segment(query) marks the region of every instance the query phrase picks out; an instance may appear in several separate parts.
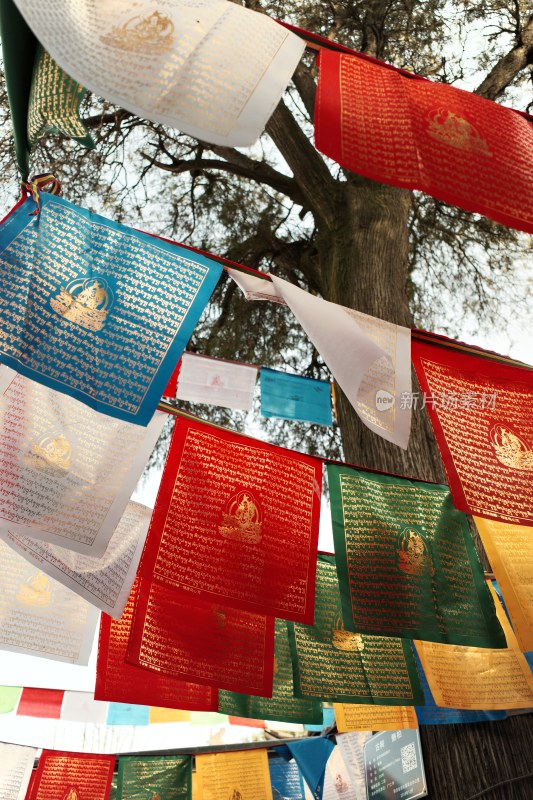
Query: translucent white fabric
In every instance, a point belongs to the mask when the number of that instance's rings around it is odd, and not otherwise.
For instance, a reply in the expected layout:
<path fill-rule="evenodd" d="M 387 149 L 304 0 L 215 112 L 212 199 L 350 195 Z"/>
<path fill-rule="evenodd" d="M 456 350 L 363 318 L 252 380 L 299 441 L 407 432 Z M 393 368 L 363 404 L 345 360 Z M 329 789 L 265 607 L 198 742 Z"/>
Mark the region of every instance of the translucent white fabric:
<path fill-rule="evenodd" d="M 239 146 L 251 145 L 259 136 L 300 60 L 305 42 L 265 15 L 246 9 L 227 0 L 16 0 L 16 5 L 43 46 L 70 76 L 98 95 L 142 117 L 174 127 L 202 140 L 222 145 Z"/>
<path fill-rule="evenodd" d="M 36 748 L 10 744 L 0 743 L 0 799 L 5 800 L 24 800 L 32 772 L 34 762 L 37 752 Z"/>
<path fill-rule="evenodd" d="M 220 406 L 247 411 L 251 410 L 254 390 L 257 378 L 258 368 L 251 365 L 234 363 L 190 353 L 185 353 L 182 358 L 177 387 L 177 399 L 198 403 L 208 403 Z"/>

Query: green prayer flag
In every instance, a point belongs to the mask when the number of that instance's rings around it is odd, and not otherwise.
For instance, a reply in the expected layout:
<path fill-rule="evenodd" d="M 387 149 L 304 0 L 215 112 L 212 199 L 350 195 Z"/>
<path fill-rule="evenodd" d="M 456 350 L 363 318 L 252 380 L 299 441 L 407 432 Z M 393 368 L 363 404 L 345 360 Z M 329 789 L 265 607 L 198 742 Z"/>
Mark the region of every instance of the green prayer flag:
<path fill-rule="evenodd" d="M 286 624 L 284 620 L 276 619 L 275 626 L 274 668 L 273 691 L 272 698 L 257 697 L 223 690 L 219 690 L 219 711 L 225 714 L 233 716 L 256 719 L 265 719 L 304 724 L 322 724 L 322 705 L 320 701 L 312 698 L 295 698 L 294 693 L 292 664 Z"/>
<path fill-rule="evenodd" d="M 336 558 L 345 629 L 356 632 L 476 647 L 503 648 L 507 646 L 470 532 L 465 514 L 454 508 L 448 487 L 423 483 L 336 465 L 327 465 Z"/>
<path fill-rule="evenodd" d="M 191 800 L 192 792 L 192 756 L 172 756 L 129 756 L 119 757 L 116 800 Z"/>
<path fill-rule="evenodd" d="M 17 705 L 22 692 L 22 687 L 0 686 L 0 714 L 4 714 L 11 713 Z"/>
<path fill-rule="evenodd" d="M 87 90 L 73 79 L 68 76 L 43 48 L 39 46 L 36 54 L 28 110 L 28 139 L 31 148 L 38 139 L 53 133 L 59 133 L 72 138 L 91 149 L 96 145 L 88 133 L 79 115 L 79 108 Z"/>
<path fill-rule="evenodd" d="M 295 694 L 300 697 L 311 696 L 330 702 L 375 704 L 380 705 L 424 705 L 423 694 L 411 644 L 407 639 L 371 636 L 347 631 L 343 623 L 339 587 L 334 557 L 318 556 L 315 608 L 315 621 L 313 626 L 287 622 L 293 663 Z"/>

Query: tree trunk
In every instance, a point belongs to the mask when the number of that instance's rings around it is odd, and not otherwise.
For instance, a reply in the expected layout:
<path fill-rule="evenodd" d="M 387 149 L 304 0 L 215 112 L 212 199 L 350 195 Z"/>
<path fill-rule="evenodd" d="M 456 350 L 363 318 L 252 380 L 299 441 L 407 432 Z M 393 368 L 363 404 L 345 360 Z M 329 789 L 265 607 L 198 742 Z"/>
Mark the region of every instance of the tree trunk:
<path fill-rule="evenodd" d="M 412 326 L 408 292 L 408 222 L 410 195 L 407 191 L 382 185 L 351 175 L 347 182 L 336 184 L 334 227 L 319 223 L 316 244 L 320 261 L 318 273 L 321 293 L 328 300 L 407 327 Z M 500 722 L 461 725 L 421 726 L 420 733 L 422 742 L 429 796 L 433 800 L 467 800 L 478 792 L 495 784 L 531 772 L 533 765 L 533 714 L 509 718 Z M 407 452 L 389 443 L 365 427 L 342 391 L 337 389 L 338 410 L 345 460 L 350 463 L 420 479 L 445 482 L 444 471 L 426 411 L 414 411 L 411 436 Z M 529 778 L 500 786 L 486 795 L 489 800 L 529 800 L 533 797 L 533 779 Z M 413 391 L 419 390 L 413 374 Z"/>

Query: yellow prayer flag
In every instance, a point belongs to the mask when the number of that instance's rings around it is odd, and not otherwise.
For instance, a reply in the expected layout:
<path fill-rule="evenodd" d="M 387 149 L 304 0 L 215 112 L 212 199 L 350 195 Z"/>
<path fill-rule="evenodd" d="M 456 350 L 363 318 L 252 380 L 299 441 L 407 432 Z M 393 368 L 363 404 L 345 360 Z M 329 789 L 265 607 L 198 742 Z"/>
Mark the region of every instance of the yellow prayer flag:
<path fill-rule="evenodd" d="M 149 724 L 160 723 L 190 722 L 191 716 L 191 712 L 169 708 L 159 707 L 154 707 L 150 706 Z"/>
<path fill-rule="evenodd" d="M 272 790 L 266 749 L 261 750 L 241 751 L 200 755 L 196 756 L 197 794 L 197 800 L 258 800 L 272 800 Z"/>
<path fill-rule="evenodd" d="M 533 650 L 533 528 L 474 517 L 474 520 L 501 591 L 521 650 L 525 652 Z"/>
<path fill-rule="evenodd" d="M 393 730 L 408 728 L 418 728 L 418 720 L 413 706 L 392 706 L 357 704 L 341 704 L 333 703 L 338 733 L 361 731 L 370 731 Z"/>
<path fill-rule="evenodd" d="M 192 772 L 192 781 L 191 800 L 200 800 L 199 792 L 198 787 L 198 776 L 196 772 Z"/>
<path fill-rule="evenodd" d="M 415 642 L 417 650 L 433 696 L 438 706 L 470 710 L 493 710 L 531 708 L 533 704 L 533 676 L 524 655 L 520 652 L 517 641 L 495 592 L 489 584 L 495 602 L 497 615 L 507 639 L 508 649 L 486 649 L 419 641 Z"/>

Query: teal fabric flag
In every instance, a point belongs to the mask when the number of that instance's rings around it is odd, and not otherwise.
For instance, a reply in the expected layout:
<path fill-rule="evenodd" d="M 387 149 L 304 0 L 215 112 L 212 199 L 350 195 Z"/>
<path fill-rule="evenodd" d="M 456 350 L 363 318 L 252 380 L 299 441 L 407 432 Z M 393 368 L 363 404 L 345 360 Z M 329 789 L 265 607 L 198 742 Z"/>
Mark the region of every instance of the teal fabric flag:
<path fill-rule="evenodd" d="M 324 707 L 322 711 L 323 717 L 322 724 L 304 724 L 304 729 L 310 732 L 320 732 L 326 728 L 329 728 L 333 726 L 335 722 L 335 716 L 334 709 L 330 707 Z"/>
<path fill-rule="evenodd" d="M 29 378 L 77 399 L 100 412 L 144 426 L 148 424 L 165 389 L 168 380 L 222 272 L 221 265 L 177 245 L 134 230 L 76 206 L 59 197 L 41 193 L 38 212 L 32 197 L 16 207 L 0 226 L 0 361 Z"/>
<path fill-rule="evenodd" d="M 114 725 L 145 726 L 149 724 L 149 706 L 127 704 L 110 702 L 107 717 L 107 725 Z"/>
<path fill-rule="evenodd" d="M 331 384 L 327 381 L 321 381 L 278 371 L 262 367 L 260 373 L 261 401 L 261 414 L 266 417 L 275 417 L 312 423 L 327 426 L 332 426 Z"/>
<path fill-rule="evenodd" d="M 269 758 L 269 767 L 272 789 L 273 800 L 305 800 L 305 790 L 303 778 L 297 763 L 293 761 L 288 762 L 282 757 Z"/>
<path fill-rule="evenodd" d="M 325 771 L 327 762 L 335 746 L 330 739 L 322 737 L 310 737 L 309 739 L 292 742 L 289 742 L 287 745 L 292 755 L 296 761 L 311 792 L 316 800 L 321 800 L 323 791 Z"/>

